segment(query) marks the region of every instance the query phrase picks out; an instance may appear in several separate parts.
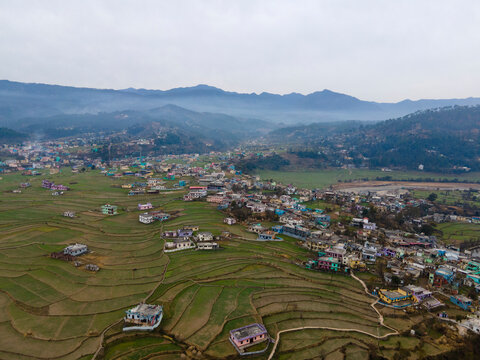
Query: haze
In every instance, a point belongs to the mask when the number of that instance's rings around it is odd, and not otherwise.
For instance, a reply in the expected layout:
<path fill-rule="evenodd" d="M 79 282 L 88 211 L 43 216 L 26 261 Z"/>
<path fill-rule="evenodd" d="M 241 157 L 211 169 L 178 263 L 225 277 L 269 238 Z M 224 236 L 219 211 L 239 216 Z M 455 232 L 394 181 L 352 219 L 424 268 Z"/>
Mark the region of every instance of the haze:
<path fill-rule="evenodd" d="M 480 61 L 471 61 L 480 58 L 480 2 L 476 1 L 350 1 L 124 1 L 17 1 L 0 1 L 0 78 L 9 80 L 104 88 L 142 88 L 165 89 L 202 83 L 238 92 L 308 93 L 326 88 L 368 100 L 383 101 L 397 101 L 407 98 L 460 98 L 480 95 Z"/>

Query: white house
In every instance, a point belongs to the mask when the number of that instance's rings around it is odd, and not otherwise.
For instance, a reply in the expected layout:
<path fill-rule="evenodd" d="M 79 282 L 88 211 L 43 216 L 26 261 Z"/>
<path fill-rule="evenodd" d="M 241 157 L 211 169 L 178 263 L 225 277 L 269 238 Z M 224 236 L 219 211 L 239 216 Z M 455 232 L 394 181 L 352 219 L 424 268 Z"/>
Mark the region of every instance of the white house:
<path fill-rule="evenodd" d="M 196 237 L 197 241 L 202 242 L 208 242 L 213 240 L 213 234 L 210 232 L 199 232 Z"/>
<path fill-rule="evenodd" d="M 236 220 L 233 218 L 225 218 L 224 220 L 224 224 L 225 223 L 229 225 L 232 225 L 236 223 Z"/>
<path fill-rule="evenodd" d="M 88 252 L 88 247 L 85 245 L 76 243 L 76 244 L 68 246 L 63 250 L 63 253 L 69 255 L 74 256 L 78 256 Z"/>
<path fill-rule="evenodd" d="M 143 223 L 144 224 L 149 224 L 154 222 L 154 216 L 148 213 L 144 213 L 139 215 L 139 222 Z"/>
<path fill-rule="evenodd" d="M 197 249 L 200 250 L 214 250 L 219 248 L 219 247 L 218 243 L 214 242 L 203 242 L 197 244 Z"/>

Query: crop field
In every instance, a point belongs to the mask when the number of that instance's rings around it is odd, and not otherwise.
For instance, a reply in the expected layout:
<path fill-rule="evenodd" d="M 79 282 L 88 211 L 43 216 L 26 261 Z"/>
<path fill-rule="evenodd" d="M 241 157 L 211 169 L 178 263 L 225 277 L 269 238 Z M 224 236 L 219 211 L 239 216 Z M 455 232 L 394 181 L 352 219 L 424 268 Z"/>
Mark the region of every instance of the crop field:
<path fill-rule="evenodd" d="M 458 246 L 462 243 L 466 241 L 478 241 L 480 238 L 479 236 L 480 232 L 480 224 L 470 223 L 452 223 L 442 223 L 437 225 L 436 229 L 442 232 L 441 239 L 447 244 L 457 245 Z"/>
<path fill-rule="evenodd" d="M 441 204 L 459 206 L 467 206 L 479 208 L 480 206 L 480 197 L 477 192 L 469 196 L 469 193 L 466 191 L 435 191 L 417 190 L 412 191 L 414 198 L 421 198 L 426 199 L 429 195 L 433 193 L 437 195 L 435 202 Z"/>
<path fill-rule="evenodd" d="M 475 173 L 448 175 L 415 171 L 398 171 L 384 172 L 380 170 L 354 169 L 327 169 L 325 170 L 299 171 L 282 171 L 260 170 L 256 172 L 263 180 L 273 179 L 284 184 L 292 184 L 299 187 L 308 188 L 324 188 L 341 182 L 357 180 L 376 180 L 376 178 L 382 178 L 389 177 L 393 180 L 412 180 L 427 179 L 430 181 L 461 181 L 476 182 L 480 181 L 480 173 Z"/>
<path fill-rule="evenodd" d="M 52 196 L 50 191 L 40 188 L 42 177 L 28 178 L 17 175 L 4 175 L 0 185 L 0 359 L 90 359 L 101 344 L 105 346 L 97 359 L 178 359 L 183 353 L 192 358 L 237 358 L 236 352 L 228 340 L 229 330 L 255 322 L 264 323 L 272 339 L 276 337 L 279 331 L 303 327 L 319 327 L 344 330 L 312 329 L 286 332 L 281 335 L 273 358 L 282 359 L 306 359 L 320 356 L 329 359 L 367 359 L 371 348 L 390 359 L 399 346 L 407 350 L 428 348 L 431 353 L 443 351 L 435 343 L 397 335 L 380 339 L 376 337 L 392 333 L 392 329 L 407 330 L 416 322 L 402 313 L 384 313 L 386 327 L 380 323 L 378 314 L 371 306 L 374 299 L 366 294 L 361 284 L 350 276 L 309 271 L 298 265 L 309 257 L 309 253 L 297 245 L 294 239 L 284 237 L 284 241 L 269 243 L 252 241 L 255 236 L 246 232 L 241 225 L 229 226 L 222 224 L 224 215 L 207 202 L 181 202 L 183 190 L 150 195 L 127 196 L 128 190 L 115 187 L 130 180 L 105 177 L 97 172 L 74 174 L 64 169 L 64 173 L 46 177 L 72 188 L 62 196 Z M 164 230 L 177 228 L 184 225 L 194 225 L 218 235 L 226 229 L 235 235 L 232 239 L 220 243 L 222 250 L 201 252 L 193 250 L 165 254 L 160 233 Z M 164 305 L 164 318 L 159 328 L 151 333 L 122 333 L 122 320 L 125 310 L 142 301 Z M 75 267 L 72 263 L 50 258 L 49 254 L 75 242 L 87 244 L 91 252 L 78 258 L 84 263 L 96 263 L 101 269 L 96 273 L 86 271 L 83 266 Z M 145 225 L 138 222 L 137 204 L 150 201 L 155 207 L 173 214 L 172 219 L 164 223 Z M 120 215 L 112 216 L 101 215 L 100 206 L 106 203 L 118 205 Z M 33 185 L 19 193 L 10 192 L 26 180 Z M 66 210 L 76 211 L 76 218 L 66 218 L 61 215 Z M 256 357 L 266 359 L 274 346 L 270 345 L 266 353 Z"/>

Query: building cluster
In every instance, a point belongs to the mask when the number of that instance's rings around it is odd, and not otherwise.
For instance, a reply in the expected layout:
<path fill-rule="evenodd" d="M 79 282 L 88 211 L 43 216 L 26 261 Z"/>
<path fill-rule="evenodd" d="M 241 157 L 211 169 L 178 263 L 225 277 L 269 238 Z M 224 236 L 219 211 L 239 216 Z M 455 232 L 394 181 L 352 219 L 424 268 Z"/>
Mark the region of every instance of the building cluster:
<path fill-rule="evenodd" d="M 164 252 L 172 252 L 189 249 L 206 250 L 216 250 L 220 248 L 218 243 L 216 241 L 226 238 L 228 234 L 223 234 L 220 236 L 214 236 L 211 232 L 203 231 L 199 231 L 199 226 L 185 226 L 180 229 L 167 231 L 163 232 L 162 237 L 165 239 Z"/>

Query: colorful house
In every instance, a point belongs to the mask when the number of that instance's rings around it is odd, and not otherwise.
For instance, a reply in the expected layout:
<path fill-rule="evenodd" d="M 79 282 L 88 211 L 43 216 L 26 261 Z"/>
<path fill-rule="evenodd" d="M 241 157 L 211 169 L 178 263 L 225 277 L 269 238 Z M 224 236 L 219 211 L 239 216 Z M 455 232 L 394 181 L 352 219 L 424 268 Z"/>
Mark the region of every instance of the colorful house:
<path fill-rule="evenodd" d="M 390 304 L 413 299 L 412 298 L 411 293 L 406 291 L 400 288 L 397 290 L 389 290 L 383 289 L 379 290 L 378 294 L 381 300 L 385 303 Z"/>
<path fill-rule="evenodd" d="M 63 253 L 66 255 L 77 256 L 84 254 L 88 252 L 88 248 L 87 245 L 76 243 L 76 244 L 68 246 L 63 250 Z"/>
<path fill-rule="evenodd" d="M 230 331 L 230 341 L 241 354 L 244 349 L 250 346 L 260 343 L 269 339 L 268 334 L 265 328 L 262 324 L 255 323 L 236 329 Z"/>
<path fill-rule="evenodd" d="M 152 215 L 147 213 L 144 213 L 139 215 L 139 222 L 146 224 L 149 224 L 154 222 L 154 219 Z"/>
<path fill-rule="evenodd" d="M 151 213 L 156 221 L 157 220 L 161 222 L 168 220 L 170 217 L 171 216 L 167 213 L 159 212 L 151 212 Z"/>
<path fill-rule="evenodd" d="M 236 223 L 236 219 L 232 218 L 226 218 L 224 219 L 224 223 L 225 223 L 229 225 L 234 225 Z"/>
<path fill-rule="evenodd" d="M 138 210 L 146 210 L 154 208 L 152 204 L 148 202 L 149 203 L 143 204 L 138 204 Z"/>
<path fill-rule="evenodd" d="M 469 311 L 473 309 L 472 306 L 472 299 L 462 295 L 453 295 L 450 297 L 450 301 L 454 304 L 458 306 L 464 310 Z"/>
<path fill-rule="evenodd" d="M 268 241 L 281 240 L 279 237 L 277 240 L 276 236 L 276 232 L 268 230 L 258 234 L 258 236 L 257 240 L 260 241 Z"/>
<path fill-rule="evenodd" d="M 160 323 L 163 317 L 163 307 L 160 305 L 152 305 L 141 303 L 133 308 L 126 311 L 126 314 L 124 318 L 125 324 L 123 331 L 132 330 L 152 330 L 156 328 Z"/>
<path fill-rule="evenodd" d="M 421 287 L 413 285 L 409 285 L 402 288 L 406 293 L 410 293 L 412 299 L 416 301 L 417 302 L 421 302 L 428 298 L 432 296 L 432 292 L 429 291 Z"/>
<path fill-rule="evenodd" d="M 114 205 L 106 204 L 101 207 L 101 209 L 103 214 L 108 215 L 117 215 L 117 211 L 118 207 Z"/>
<path fill-rule="evenodd" d="M 332 271 L 336 272 L 340 270 L 341 266 L 341 261 L 340 263 L 339 259 L 327 256 L 323 256 L 318 258 L 318 266 L 317 264 L 318 269 L 326 271 Z"/>
<path fill-rule="evenodd" d="M 433 284 L 434 286 L 439 287 L 446 285 L 452 282 L 454 278 L 454 272 L 451 270 L 447 268 L 438 268 L 435 272 Z"/>

